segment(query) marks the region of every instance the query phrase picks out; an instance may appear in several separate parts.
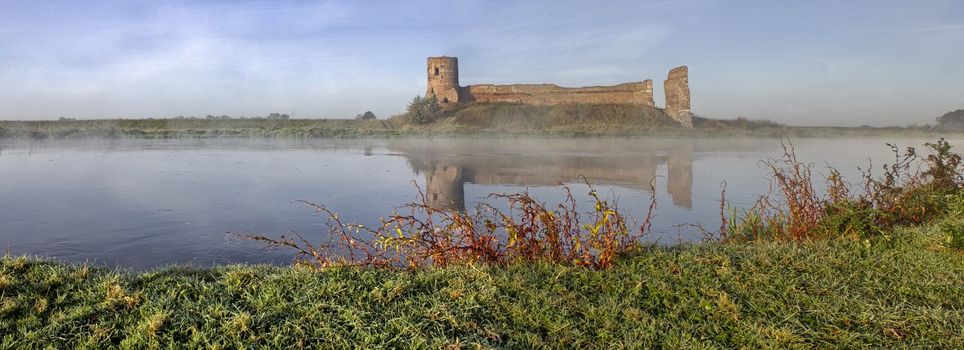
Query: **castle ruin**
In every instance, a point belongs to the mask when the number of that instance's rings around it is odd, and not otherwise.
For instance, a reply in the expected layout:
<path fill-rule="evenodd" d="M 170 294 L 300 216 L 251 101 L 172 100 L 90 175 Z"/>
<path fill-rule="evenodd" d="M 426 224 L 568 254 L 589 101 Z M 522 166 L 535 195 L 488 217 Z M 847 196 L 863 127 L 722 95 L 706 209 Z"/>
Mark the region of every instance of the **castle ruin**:
<path fill-rule="evenodd" d="M 427 143 L 397 141 L 389 147 L 397 154 L 404 155 L 413 170 L 425 177 L 424 200 L 433 207 L 465 211 L 466 205 L 478 200 L 466 194 L 465 184 L 488 186 L 539 186 L 546 187 L 590 181 L 598 185 L 610 185 L 645 191 L 651 190 L 652 180 L 659 174 L 666 179 L 665 189 L 675 207 L 692 208 L 693 168 L 693 155 L 696 146 L 692 140 L 662 140 L 655 144 L 641 147 L 636 142 L 597 142 L 590 145 L 552 141 L 539 141 L 534 144 L 523 141 L 492 142 L 488 140 L 463 140 L 455 142 Z M 518 154 L 519 147 L 525 147 L 536 152 Z M 627 152 L 613 151 L 635 146 L 641 148 Z M 607 153 L 605 157 L 593 155 Z"/>
<path fill-rule="evenodd" d="M 443 106 L 461 103 L 479 102 L 512 103 L 536 105 L 581 104 L 623 104 L 642 105 L 655 107 L 653 96 L 653 80 L 648 80 L 620 84 L 613 86 L 599 86 L 572 88 L 562 87 L 551 84 L 520 84 L 502 85 L 484 84 L 461 86 L 459 82 L 458 58 L 442 56 L 427 58 L 427 87 L 426 96 L 434 95 Z M 666 99 L 665 113 L 685 127 L 692 128 L 692 115 L 690 111 L 690 93 L 688 83 L 688 70 L 685 65 L 671 70 L 664 84 Z"/>

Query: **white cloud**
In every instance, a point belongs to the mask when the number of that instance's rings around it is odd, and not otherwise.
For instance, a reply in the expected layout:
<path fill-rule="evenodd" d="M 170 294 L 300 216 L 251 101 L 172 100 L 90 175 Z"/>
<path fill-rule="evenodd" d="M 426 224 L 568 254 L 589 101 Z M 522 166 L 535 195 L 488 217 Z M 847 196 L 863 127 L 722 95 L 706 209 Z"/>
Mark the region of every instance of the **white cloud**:
<path fill-rule="evenodd" d="M 411 96 L 424 92 L 424 57 L 443 54 L 460 56 L 463 83 L 548 82 L 574 86 L 654 79 L 660 102 L 661 82 L 668 68 L 682 64 L 690 65 L 695 107 L 702 115 L 723 117 L 743 115 L 789 122 L 861 124 L 932 121 L 931 114 L 962 107 L 959 78 L 962 74 L 964 23 L 953 15 L 956 4 L 948 0 L 908 2 L 885 0 L 873 4 L 821 2 L 788 5 L 772 2 L 700 0 L 595 2 L 579 1 L 537 2 L 441 1 L 389 2 L 310 1 L 306 2 L 230 1 L 211 4 L 87 2 L 17 4 L 0 13 L 0 119 L 127 116 L 144 117 L 215 114 L 250 115 L 295 109 L 301 116 L 348 117 L 368 109 L 383 117 L 400 111 Z"/>

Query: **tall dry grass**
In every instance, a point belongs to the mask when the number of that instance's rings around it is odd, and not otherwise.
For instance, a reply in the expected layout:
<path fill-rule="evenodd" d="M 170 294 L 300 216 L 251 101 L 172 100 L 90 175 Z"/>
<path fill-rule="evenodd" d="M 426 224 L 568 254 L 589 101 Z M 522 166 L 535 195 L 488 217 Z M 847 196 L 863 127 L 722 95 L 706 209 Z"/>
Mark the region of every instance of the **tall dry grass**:
<path fill-rule="evenodd" d="M 796 241 L 843 236 L 857 237 L 882 233 L 895 226 L 920 224 L 947 211 L 946 197 L 958 193 L 964 185 L 961 155 L 951 152 L 952 146 L 942 138 L 936 142 L 925 144 L 929 153 L 923 156 L 912 146 L 902 150 L 894 145 L 888 144 L 894 154 L 894 162 L 881 165 L 881 175 L 874 175 L 872 163 L 867 169 L 861 169 L 862 179 L 856 189 L 849 185 L 837 169 L 830 168 L 825 180 L 825 192 L 816 191 L 813 172 L 814 164 L 801 161 L 797 158 L 792 142 L 784 140 L 784 157 L 765 161 L 772 177 L 771 192 L 760 197 L 752 207 L 743 210 L 731 209 L 723 218 L 723 224 L 716 238 L 726 241 L 746 241 L 764 239 Z"/>
<path fill-rule="evenodd" d="M 593 208 L 580 212 L 571 188 L 565 185 L 566 199 L 556 206 L 548 206 L 525 192 L 514 194 L 491 194 L 488 198 L 504 200 L 508 208 L 503 210 L 483 202 L 470 211 L 433 207 L 418 186 L 418 200 L 399 208 L 409 213 L 391 215 L 375 227 L 345 222 L 339 215 L 324 205 L 303 201 L 327 218 L 329 240 L 316 245 L 298 234 L 276 238 L 255 234 L 243 235 L 272 247 L 287 247 L 297 251 L 297 261 L 321 268 L 337 266 L 400 267 L 412 269 L 470 264 L 501 264 L 522 261 L 543 261 L 602 269 L 611 268 L 617 257 L 638 248 L 642 237 L 652 232 L 651 219 L 657 204 L 654 194 L 641 224 L 621 213 L 616 201 L 601 198 L 595 188 L 587 183 Z M 896 160 L 882 166 L 882 175 L 874 175 L 872 166 L 864 171 L 859 186 L 851 186 L 836 169 L 831 168 L 822 191 L 815 185 L 814 164 L 799 160 L 792 142 L 784 140 L 782 158 L 764 161 L 772 176 L 771 191 L 747 209 L 726 208 L 725 188 L 720 199 L 721 226 L 718 232 L 706 234 L 722 242 L 742 242 L 758 240 L 799 241 L 832 238 L 862 238 L 887 234 L 892 227 L 922 224 L 948 213 L 956 198 L 963 198 L 964 178 L 961 156 L 952 152 L 948 141 L 941 139 L 926 145 L 930 152 L 922 157 L 914 148 L 900 149 L 890 144 Z"/>
<path fill-rule="evenodd" d="M 640 223 L 633 222 L 619 210 L 617 201 L 601 198 L 595 188 L 587 183 L 593 204 L 591 209 L 581 212 L 571 188 L 563 185 L 566 195 L 564 202 L 553 207 L 539 201 L 526 192 L 514 194 L 491 194 L 488 198 L 506 201 L 507 209 L 503 210 L 489 204 L 480 204 L 471 212 L 433 207 L 427 201 L 423 192 L 418 187 L 418 200 L 402 207 L 408 214 L 393 214 L 376 227 L 344 222 L 339 215 L 326 206 L 309 202 L 303 202 L 325 216 L 330 234 L 327 242 L 314 244 L 296 233 L 291 237 L 271 238 L 263 235 L 247 234 L 246 238 L 263 242 L 272 247 L 287 247 L 297 251 L 297 261 L 321 268 L 336 266 L 401 267 L 412 269 L 428 266 L 442 267 L 451 265 L 505 263 L 520 261 L 544 261 L 603 269 L 611 267 L 615 258 L 636 248 L 643 236 L 651 232 L 651 218 L 656 206 L 655 193 L 651 198 L 648 214 Z"/>

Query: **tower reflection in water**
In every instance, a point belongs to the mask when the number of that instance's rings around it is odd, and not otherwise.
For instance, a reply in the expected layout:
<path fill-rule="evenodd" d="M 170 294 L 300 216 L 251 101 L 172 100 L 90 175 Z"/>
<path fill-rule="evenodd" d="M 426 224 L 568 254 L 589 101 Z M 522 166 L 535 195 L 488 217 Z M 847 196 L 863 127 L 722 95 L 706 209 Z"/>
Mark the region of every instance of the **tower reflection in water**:
<path fill-rule="evenodd" d="M 555 186 L 566 183 L 580 183 L 585 178 L 595 185 L 611 185 L 649 191 L 651 179 L 658 175 L 666 176 L 665 185 L 675 207 L 692 208 L 693 166 L 693 140 L 662 140 L 658 141 L 634 140 L 588 140 L 584 144 L 557 140 L 439 140 L 435 143 L 420 143 L 400 141 L 391 148 L 404 154 L 413 169 L 424 176 L 426 185 L 425 192 L 427 201 L 435 207 L 462 210 L 466 209 L 465 184 L 525 186 Z M 660 165 L 665 165 L 666 174 L 659 174 Z"/>

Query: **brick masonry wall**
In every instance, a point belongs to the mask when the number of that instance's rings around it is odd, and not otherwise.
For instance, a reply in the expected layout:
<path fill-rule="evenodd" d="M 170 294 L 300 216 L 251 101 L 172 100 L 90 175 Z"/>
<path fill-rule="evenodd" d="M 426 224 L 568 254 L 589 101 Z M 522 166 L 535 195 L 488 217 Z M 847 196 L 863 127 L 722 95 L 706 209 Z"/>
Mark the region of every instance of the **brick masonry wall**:
<path fill-rule="evenodd" d="M 665 112 L 672 117 L 680 121 L 683 126 L 688 127 L 692 127 L 692 119 L 690 103 L 690 90 L 688 84 L 688 66 L 682 66 L 670 70 L 667 78 L 664 82 L 664 88 L 666 100 Z"/>
<path fill-rule="evenodd" d="M 603 86 L 568 88 L 550 84 L 529 84 L 495 85 L 486 84 L 465 86 L 461 91 L 461 102 L 485 102 L 516 103 L 538 105 L 548 105 L 573 103 L 596 104 L 621 103 L 654 106 L 652 80 L 647 80 L 642 82 L 626 83 L 613 86 Z"/>
<path fill-rule="evenodd" d="M 446 57 L 429 57 L 427 60 L 427 66 L 428 84 L 425 96 L 435 95 L 440 103 L 456 103 L 460 102 L 460 95 L 458 61 L 456 57 Z"/>

